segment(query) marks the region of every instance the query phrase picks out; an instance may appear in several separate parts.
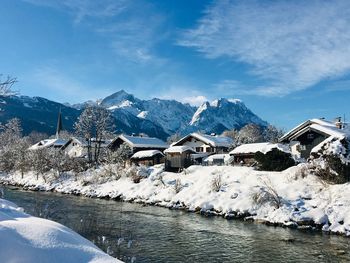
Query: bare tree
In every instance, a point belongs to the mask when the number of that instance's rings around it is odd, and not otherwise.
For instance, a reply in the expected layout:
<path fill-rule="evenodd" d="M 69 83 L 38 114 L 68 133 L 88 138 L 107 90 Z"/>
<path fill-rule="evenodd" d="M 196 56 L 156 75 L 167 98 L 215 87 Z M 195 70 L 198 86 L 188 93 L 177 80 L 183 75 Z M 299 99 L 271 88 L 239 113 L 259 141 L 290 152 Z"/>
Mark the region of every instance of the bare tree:
<path fill-rule="evenodd" d="M 284 133 L 283 130 L 279 129 L 276 127 L 272 125 L 270 125 L 266 127 L 263 132 L 263 136 L 265 141 L 273 143 L 277 143 L 279 139 L 280 138 L 282 137 Z"/>
<path fill-rule="evenodd" d="M 13 90 L 12 88 L 15 83 L 18 82 L 17 79 L 9 76 L 4 80 L 2 80 L 2 75 L 0 75 L 0 96 L 6 96 L 17 95 L 18 93 L 18 92 Z"/>
<path fill-rule="evenodd" d="M 248 124 L 245 126 L 240 130 L 238 135 L 240 144 L 250 143 L 254 143 L 261 142 L 264 140 L 261 127 L 255 124 Z"/>
<path fill-rule="evenodd" d="M 28 149 L 29 145 L 28 141 L 26 138 L 22 138 L 18 140 L 14 146 L 14 153 L 13 157 L 15 158 L 14 161 L 14 170 L 19 171 L 21 174 L 22 180 L 25 172 L 29 171 L 30 167 L 30 162 Z"/>
<path fill-rule="evenodd" d="M 113 119 L 109 111 L 103 107 L 92 105 L 94 106 L 88 106 L 81 114 L 75 124 L 75 129 L 77 134 L 85 138 L 87 142 L 87 146 L 88 156 L 89 163 L 95 162 L 95 164 L 99 163 L 99 159 L 101 150 L 101 145 L 104 141 L 105 137 L 114 127 L 113 123 Z"/>

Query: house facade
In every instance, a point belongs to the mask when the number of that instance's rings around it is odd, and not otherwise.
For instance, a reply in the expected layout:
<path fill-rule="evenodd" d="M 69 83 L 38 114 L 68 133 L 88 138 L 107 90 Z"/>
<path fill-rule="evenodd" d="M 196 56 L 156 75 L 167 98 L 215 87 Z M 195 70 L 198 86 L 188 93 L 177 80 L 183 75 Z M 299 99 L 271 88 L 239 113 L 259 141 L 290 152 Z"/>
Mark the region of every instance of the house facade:
<path fill-rule="evenodd" d="M 182 138 L 178 141 L 172 144 L 172 146 L 187 146 L 193 149 L 197 153 L 207 153 L 208 155 L 215 154 L 221 154 L 228 153 L 234 142 L 231 138 L 224 136 L 210 135 L 198 133 L 191 133 Z"/>
<path fill-rule="evenodd" d="M 346 126 L 339 121 L 333 122 L 327 121 L 323 119 L 312 119 L 304 122 L 299 125 L 291 130 L 281 137 L 279 141 L 283 143 L 288 143 L 290 146 L 292 155 L 297 158 L 301 158 L 305 159 L 309 158 L 311 153 L 314 152 L 327 142 L 327 141 L 346 138 L 349 136 L 349 132 Z"/>
<path fill-rule="evenodd" d="M 139 151 L 132 155 L 130 159 L 131 163 L 138 165 L 151 166 L 158 164 L 164 163 L 164 155 L 161 151 L 157 150 L 146 150 L 142 151 Z"/>
<path fill-rule="evenodd" d="M 87 157 L 88 153 L 88 145 L 87 140 L 83 138 L 73 137 L 72 137 L 63 145 L 61 149 L 70 157 L 75 158 L 83 158 Z M 100 148 L 103 149 L 107 147 L 111 141 L 109 140 L 102 140 L 101 143 Z M 92 141 L 91 146 L 91 152 L 93 153 L 96 145 L 94 141 Z M 93 157 L 94 159 L 94 154 L 92 154 L 92 159 Z"/>
<path fill-rule="evenodd" d="M 190 155 L 197 153 L 190 147 L 185 145 L 183 146 L 172 146 L 164 151 L 166 157 L 165 162 L 165 170 L 168 171 L 181 171 L 181 170 L 190 166 L 193 164 L 193 160 Z"/>
<path fill-rule="evenodd" d="M 239 146 L 234 149 L 229 153 L 232 158 L 233 156 L 232 163 L 232 164 L 239 165 L 251 166 L 255 164 L 257 162 L 254 158 L 255 154 L 258 152 L 265 154 L 269 152 L 273 149 L 277 149 L 284 152 L 290 153 L 289 147 L 290 146 L 279 143 L 274 143 L 265 142 L 261 143 L 254 143 L 244 144 Z"/>

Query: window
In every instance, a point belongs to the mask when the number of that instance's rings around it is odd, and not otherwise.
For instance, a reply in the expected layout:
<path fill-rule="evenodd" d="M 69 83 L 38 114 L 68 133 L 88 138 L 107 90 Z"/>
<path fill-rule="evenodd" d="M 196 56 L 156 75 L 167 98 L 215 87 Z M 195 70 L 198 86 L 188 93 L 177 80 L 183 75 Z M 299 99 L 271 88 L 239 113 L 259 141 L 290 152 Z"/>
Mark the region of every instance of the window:
<path fill-rule="evenodd" d="M 307 139 L 311 139 L 309 140 L 314 139 L 314 134 L 310 133 L 308 134 L 307 135 Z"/>
<path fill-rule="evenodd" d="M 196 147 L 196 152 L 203 152 L 204 150 L 204 148 L 202 147 Z"/>

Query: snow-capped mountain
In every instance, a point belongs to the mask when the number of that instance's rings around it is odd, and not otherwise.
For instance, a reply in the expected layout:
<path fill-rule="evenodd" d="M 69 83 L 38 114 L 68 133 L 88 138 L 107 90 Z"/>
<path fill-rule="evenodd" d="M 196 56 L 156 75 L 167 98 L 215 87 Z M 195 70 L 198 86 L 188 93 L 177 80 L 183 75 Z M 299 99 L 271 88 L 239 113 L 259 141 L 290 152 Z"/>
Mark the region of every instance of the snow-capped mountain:
<path fill-rule="evenodd" d="M 197 110 L 194 114 L 189 124 L 190 130 L 201 130 L 205 132 L 215 132 L 220 133 L 226 130 L 234 128 L 238 129 L 249 123 L 253 123 L 257 124 L 261 126 L 266 126 L 269 124 L 261 119 L 245 106 L 243 102 L 237 99 L 230 99 L 220 98 L 222 99 L 215 100 L 210 103 L 205 101 Z"/>
<path fill-rule="evenodd" d="M 118 119 L 125 118 L 125 115 L 132 120 L 132 124 L 135 119 L 130 116 L 136 117 L 139 122 L 149 121 L 155 125 L 154 130 L 161 128 L 165 134 L 170 135 L 176 133 L 184 134 L 188 132 L 201 131 L 208 133 L 220 133 L 226 130 L 235 128 L 238 129 L 249 123 L 254 123 L 263 126 L 269 125 L 247 108 L 244 103 L 237 99 L 226 99 L 222 98 L 211 102 L 205 102 L 198 108 L 172 100 L 155 99 L 147 100 L 141 100 L 122 90 L 109 96 L 102 100 L 101 104 L 113 112 L 114 116 Z M 130 120 L 127 125 L 131 125 Z M 150 123 L 148 126 L 151 127 Z"/>
<path fill-rule="evenodd" d="M 135 133 L 143 133 L 160 138 L 165 139 L 170 135 L 176 133 L 184 134 L 195 131 L 202 131 L 208 133 L 220 133 L 225 130 L 234 128 L 238 129 L 249 123 L 254 123 L 265 127 L 267 123 L 261 119 L 245 106 L 245 104 L 239 100 L 219 99 L 212 102 L 205 102 L 199 107 L 195 107 L 173 100 L 167 100 L 154 98 L 150 100 L 142 100 L 137 98 L 133 95 L 121 90 L 97 102 L 88 101 L 73 105 L 66 104 L 62 104 L 38 97 L 16 96 L 4 97 L 0 97 L 0 122 L 6 122 L 8 119 L 16 117 L 20 119 L 26 134 L 34 130 L 51 134 L 55 133 L 58 112 L 60 107 L 62 109 L 63 123 L 64 128 L 71 131 L 73 130 L 73 125 L 83 108 L 89 105 L 98 104 L 110 110 L 114 117 L 117 129 L 116 132 L 123 132 L 128 134 Z"/>

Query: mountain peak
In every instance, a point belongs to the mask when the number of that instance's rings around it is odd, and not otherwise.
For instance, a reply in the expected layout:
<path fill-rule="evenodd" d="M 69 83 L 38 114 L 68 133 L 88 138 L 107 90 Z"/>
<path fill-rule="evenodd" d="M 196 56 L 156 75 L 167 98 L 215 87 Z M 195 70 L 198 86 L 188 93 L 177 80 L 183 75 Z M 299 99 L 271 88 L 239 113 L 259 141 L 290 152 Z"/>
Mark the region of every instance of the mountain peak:
<path fill-rule="evenodd" d="M 122 103 L 125 101 L 135 102 L 136 101 L 135 97 L 131 94 L 128 93 L 124 90 L 122 89 L 106 97 L 101 101 L 101 105 L 106 106 L 114 106 L 118 104 Z"/>

